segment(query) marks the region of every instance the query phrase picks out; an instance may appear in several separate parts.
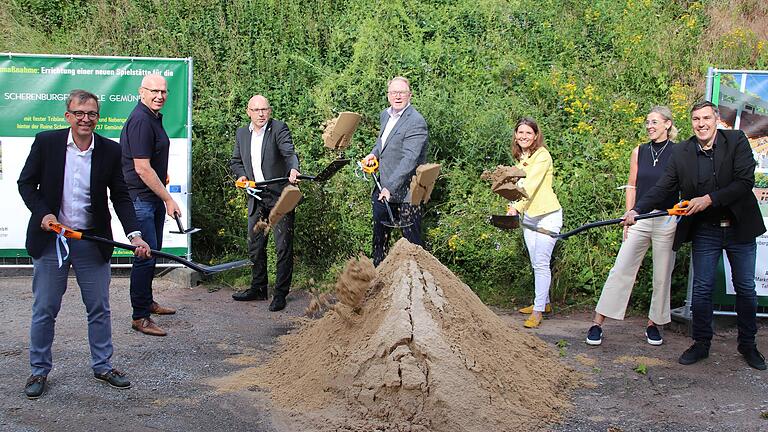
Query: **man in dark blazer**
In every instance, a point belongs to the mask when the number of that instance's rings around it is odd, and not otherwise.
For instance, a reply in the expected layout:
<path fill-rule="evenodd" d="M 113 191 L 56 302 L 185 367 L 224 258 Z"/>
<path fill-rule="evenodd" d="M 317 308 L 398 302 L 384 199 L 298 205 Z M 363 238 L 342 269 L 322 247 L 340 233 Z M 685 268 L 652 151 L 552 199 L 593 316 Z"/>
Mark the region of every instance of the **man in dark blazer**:
<path fill-rule="evenodd" d="M 426 155 L 428 143 L 428 134 L 427 125 L 423 117 L 410 103 L 412 95 L 408 79 L 402 77 L 396 77 L 388 82 L 387 97 L 391 106 L 380 114 L 380 133 L 370 154 L 365 157 L 364 163 L 371 164 L 378 158 L 380 178 L 382 190 L 373 187 L 372 196 L 373 230 L 373 261 L 377 267 L 384 259 L 388 247 L 391 228 L 381 223 L 390 219 L 383 201 L 388 201 L 395 218 L 400 218 L 402 224 L 411 224 L 403 229 L 403 236 L 412 243 L 422 245 L 420 230 L 421 215 L 419 207 L 412 207 L 407 201 L 410 182 L 418 166 L 426 162 Z"/>
<path fill-rule="evenodd" d="M 87 241 L 58 239 L 49 224 L 60 223 L 73 229 L 106 238 L 112 238 L 107 197 L 107 188 L 116 212 L 132 244 L 136 246 L 136 256 L 149 256 L 149 247 L 142 239 L 120 167 L 121 150 L 118 144 L 93 132 L 100 116 L 97 96 L 83 90 L 73 90 L 67 100 L 65 117 L 71 128 L 38 133 L 18 181 L 19 192 L 31 213 L 27 231 L 26 248 L 33 260 L 34 272 L 32 287 L 34 299 L 30 332 L 30 361 L 32 373 L 25 386 L 25 395 L 31 399 L 39 398 L 45 390 L 47 376 L 52 367 L 52 348 L 55 322 L 67 284 L 69 268 L 74 268 L 88 316 L 88 331 L 92 370 L 96 378 L 118 388 L 129 388 L 130 383 L 123 373 L 112 367 L 111 313 L 109 304 L 110 258 L 114 247 Z"/>
<path fill-rule="evenodd" d="M 738 332 L 738 350 L 751 367 L 761 370 L 767 369 L 764 358 L 757 348 L 755 340 L 757 331 L 756 320 L 757 300 L 755 286 L 756 238 L 766 231 L 756 198 L 753 193 L 755 162 L 748 140 L 741 130 L 718 130 L 719 110 L 713 103 L 705 101 L 695 104 L 691 110 L 692 127 L 695 135 L 688 140 L 676 145 L 664 175 L 650 191 L 624 216 L 626 225 L 632 225 L 637 214 L 646 212 L 658 207 L 666 195 L 680 191 L 682 199 L 689 200 L 687 215 L 678 223 L 673 248 L 677 251 L 683 242 L 692 241 L 693 282 L 692 297 L 692 337 L 695 343 L 679 357 L 679 362 L 685 365 L 692 364 L 708 357 L 712 336 L 712 292 L 715 282 L 716 270 L 724 248 L 731 264 L 733 285 L 735 289 Z"/>
<path fill-rule="evenodd" d="M 268 242 L 267 233 L 261 230 L 254 231 L 254 227 L 259 220 L 268 218 L 269 213 L 276 203 L 283 189 L 289 183 L 296 183 L 299 173 L 299 163 L 288 127 L 285 123 L 271 118 L 271 107 L 265 96 L 255 95 L 249 100 L 246 112 L 251 121 L 248 126 L 239 128 L 236 133 L 236 142 L 230 164 L 231 169 L 240 181 L 261 181 L 282 177 L 289 177 L 288 182 L 278 183 L 264 187 L 259 199 L 248 196 L 248 244 L 249 256 L 253 264 L 251 285 L 249 289 L 241 293 L 232 294 L 236 301 L 267 300 L 268 296 L 267 257 L 266 247 Z M 273 300 L 269 307 L 270 312 L 285 309 L 287 295 L 291 285 L 293 266 L 293 248 L 294 210 L 287 214 L 272 228 L 274 232 L 277 256 L 277 266 Z"/>

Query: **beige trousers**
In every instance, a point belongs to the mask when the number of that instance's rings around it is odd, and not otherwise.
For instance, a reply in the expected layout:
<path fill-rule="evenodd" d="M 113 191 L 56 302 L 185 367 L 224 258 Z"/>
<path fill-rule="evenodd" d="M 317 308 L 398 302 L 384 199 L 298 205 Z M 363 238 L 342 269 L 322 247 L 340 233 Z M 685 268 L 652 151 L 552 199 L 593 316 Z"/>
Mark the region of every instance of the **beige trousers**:
<path fill-rule="evenodd" d="M 650 244 L 652 244 L 653 268 L 653 289 L 648 318 L 656 324 L 662 325 L 670 322 L 670 297 L 671 275 L 675 260 L 675 254 L 672 248 L 676 226 L 675 217 L 663 216 L 655 218 L 641 220 L 629 228 L 627 238 L 622 244 L 613 267 L 610 271 L 595 309 L 597 313 L 613 319 L 623 320 L 637 273 Z"/>

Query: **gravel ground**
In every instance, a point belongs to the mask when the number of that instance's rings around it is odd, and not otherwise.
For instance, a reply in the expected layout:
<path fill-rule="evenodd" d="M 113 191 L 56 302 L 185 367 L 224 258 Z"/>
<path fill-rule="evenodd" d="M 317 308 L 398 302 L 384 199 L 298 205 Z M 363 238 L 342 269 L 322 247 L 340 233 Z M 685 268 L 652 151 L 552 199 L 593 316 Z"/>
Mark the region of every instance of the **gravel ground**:
<path fill-rule="evenodd" d="M 114 276 L 111 289 L 115 367 L 125 370 L 134 384 L 130 390 L 117 390 L 94 380 L 89 365 L 85 311 L 72 278 L 60 312 L 54 349 L 54 368 L 49 377 L 49 386 L 43 397 L 35 401 L 27 400 L 21 391 L 29 372 L 27 349 L 31 302 L 31 277 L 20 275 L 0 278 L 0 388 L 0 431 L 37 431 L 292 431 L 280 414 L 270 409 L 267 394 L 255 388 L 236 393 L 219 393 L 209 382 L 265 360 L 275 347 L 277 337 L 291 331 L 309 301 L 304 293 L 292 293 L 286 312 L 268 313 L 266 302 L 233 302 L 228 288 L 210 293 L 206 287 L 180 288 L 170 276 L 156 279 L 156 298 L 163 304 L 179 308 L 176 315 L 156 318 L 170 336 L 163 338 L 144 336 L 130 329 L 130 306 L 128 298 L 128 278 Z M 654 348 L 643 341 L 644 318 L 635 318 L 606 324 L 604 345 L 593 349 L 582 342 L 590 320 L 587 313 L 571 315 L 553 315 L 535 333 L 554 347 L 566 363 L 585 373 L 594 386 L 574 393 L 574 407 L 552 431 L 718 431 L 726 429 L 745 431 L 768 431 L 768 420 L 760 417 L 768 408 L 768 373 L 751 370 L 735 351 L 735 332 L 732 328 L 718 331 L 710 357 L 702 363 L 685 367 L 675 362 L 690 340 L 669 330 L 664 333 L 665 344 Z M 512 326 L 522 326 L 523 315 L 498 310 L 499 315 Z M 768 333 L 761 329 L 759 345 L 768 350 Z M 645 375 L 633 371 L 641 362 L 648 367 Z"/>

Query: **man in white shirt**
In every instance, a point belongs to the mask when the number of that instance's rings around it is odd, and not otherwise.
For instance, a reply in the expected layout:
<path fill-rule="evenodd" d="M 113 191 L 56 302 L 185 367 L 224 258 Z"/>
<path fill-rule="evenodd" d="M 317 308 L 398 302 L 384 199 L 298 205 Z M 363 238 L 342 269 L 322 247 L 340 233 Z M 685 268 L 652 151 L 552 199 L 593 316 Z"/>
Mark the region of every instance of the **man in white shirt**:
<path fill-rule="evenodd" d="M 408 79 L 397 76 L 388 82 L 387 97 L 391 106 L 380 114 L 381 132 L 371 152 L 363 161 L 367 164 L 371 164 L 375 158 L 379 160 L 381 191 L 374 187 L 372 194 L 373 220 L 373 261 L 377 267 L 384 258 L 388 249 L 391 228 L 381 223 L 390 219 L 383 201 L 388 201 L 395 218 L 399 218 L 403 224 L 411 224 L 403 228 L 403 236 L 412 243 L 422 245 L 420 230 L 421 215 L 419 207 L 412 207 L 406 200 L 411 179 L 418 166 L 425 163 L 428 143 L 428 134 L 427 125 L 423 117 L 410 103 L 412 95 Z"/>
<path fill-rule="evenodd" d="M 285 123 L 270 117 L 272 109 L 267 99 L 261 95 L 255 95 L 248 102 L 246 112 L 250 119 L 249 125 L 238 129 L 236 133 L 236 141 L 230 166 L 239 181 L 261 181 L 284 177 L 289 177 L 288 181 L 265 186 L 259 199 L 248 196 L 248 242 L 249 256 L 253 264 L 251 285 L 249 289 L 241 293 L 233 294 L 233 299 L 239 301 L 268 300 L 267 252 L 266 248 L 268 240 L 267 233 L 260 230 L 254 232 L 254 227 L 259 220 L 267 219 L 270 212 L 276 203 L 284 187 L 289 183 L 296 183 L 299 172 L 299 163 L 288 127 Z M 273 301 L 269 307 L 270 312 L 284 309 L 292 278 L 293 264 L 293 246 L 294 212 L 290 211 L 271 229 L 274 233 L 277 256 L 277 267 Z"/>
<path fill-rule="evenodd" d="M 25 395 L 32 400 L 40 397 L 45 389 L 47 377 L 52 368 L 52 348 L 55 322 L 67 284 L 69 267 L 74 269 L 88 316 L 88 336 L 94 377 L 118 388 L 129 388 L 131 384 L 123 373 L 112 367 L 111 313 L 109 303 L 110 263 L 113 247 L 94 242 L 75 240 L 68 241 L 58 240 L 50 225 L 60 223 L 76 230 L 111 239 L 110 215 L 107 202 L 107 188 L 115 211 L 132 244 L 138 247 L 134 255 L 145 258 L 149 256 L 149 247 L 142 237 L 121 169 L 121 149 L 117 143 L 93 133 L 99 118 L 98 98 L 94 94 L 81 90 L 73 90 L 67 99 L 65 117 L 71 128 L 38 133 L 18 180 L 19 192 L 31 213 L 27 234 L 26 248 L 33 260 L 34 274 L 32 284 L 33 302 L 29 352 L 32 374 L 25 385 Z"/>

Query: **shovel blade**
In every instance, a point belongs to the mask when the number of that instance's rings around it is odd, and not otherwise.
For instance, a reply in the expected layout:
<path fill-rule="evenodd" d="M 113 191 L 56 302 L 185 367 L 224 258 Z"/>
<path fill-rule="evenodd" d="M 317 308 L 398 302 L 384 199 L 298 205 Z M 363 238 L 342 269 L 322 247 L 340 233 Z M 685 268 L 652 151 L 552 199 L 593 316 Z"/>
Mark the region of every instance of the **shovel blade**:
<path fill-rule="evenodd" d="M 350 161 L 350 159 L 345 159 L 341 158 L 335 160 L 328 165 L 325 169 L 315 176 L 314 180 L 320 182 L 324 182 L 330 179 L 334 175 Z"/>
<path fill-rule="evenodd" d="M 515 229 L 519 227 L 519 216 L 515 215 L 514 216 L 506 215 L 491 215 L 489 219 L 490 223 L 494 226 L 498 228 L 508 230 Z"/>
<path fill-rule="evenodd" d="M 191 228 L 183 231 L 169 231 L 169 233 L 176 234 L 193 234 L 198 232 L 202 230 L 199 228 Z"/>
<path fill-rule="evenodd" d="M 202 268 L 204 275 L 210 275 L 225 271 L 234 269 L 253 264 L 249 259 L 242 260 L 231 262 L 210 266 L 198 265 Z"/>
<path fill-rule="evenodd" d="M 386 221 L 382 221 L 381 224 L 389 228 L 400 229 L 408 227 L 412 225 L 413 225 L 412 221 L 411 223 L 403 224 L 396 221 L 394 222 Z"/>

